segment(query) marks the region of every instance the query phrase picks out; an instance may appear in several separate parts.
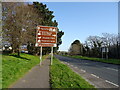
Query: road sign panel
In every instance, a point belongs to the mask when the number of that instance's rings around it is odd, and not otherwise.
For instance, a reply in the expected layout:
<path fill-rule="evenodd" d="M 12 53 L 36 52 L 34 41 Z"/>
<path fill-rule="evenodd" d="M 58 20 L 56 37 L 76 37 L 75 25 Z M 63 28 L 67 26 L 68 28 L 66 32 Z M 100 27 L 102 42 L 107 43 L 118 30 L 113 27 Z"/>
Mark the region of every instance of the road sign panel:
<path fill-rule="evenodd" d="M 55 45 L 53 44 L 40 44 L 37 46 L 46 47 L 53 47 Z"/>
<path fill-rule="evenodd" d="M 38 47 L 38 46 L 41 47 L 56 47 L 58 45 L 54 44 L 46 44 L 48 43 L 44 44 L 39 44 L 37 42 L 35 46 Z"/>
<path fill-rule="evenodd" d="M 46 46 L 50 47 L 54 46 L 55 43 L 56 45 L 57 41 L 57 27 L 53 27 L 43 26 L 38 26 L 37 28 L 36 41 L 36 46 L 39 46 L 48 47 Z M 43 44 L 44 44 L 44 45 L 43 46 Z M 45 45 L 46 44 L 48 45 Z M 52 44 L 53 44 L 54 45 L 52 45 Z"/>

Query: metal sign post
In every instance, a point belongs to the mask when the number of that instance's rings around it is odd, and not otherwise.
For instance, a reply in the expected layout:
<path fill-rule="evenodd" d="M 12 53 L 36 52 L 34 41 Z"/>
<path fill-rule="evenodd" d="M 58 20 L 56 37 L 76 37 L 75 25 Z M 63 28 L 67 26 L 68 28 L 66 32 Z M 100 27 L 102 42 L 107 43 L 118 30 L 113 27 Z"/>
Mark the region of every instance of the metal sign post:
<path fill-rule="evenodd" d="M 41 67 L 42 59 L 42 46 L 40 49 L 40 65 Z"/>
<path fill-rule="evenodd" d="M 108 47 L 106 47 L 106 59 L 108 59 L 108 51 L 109 53 Z"/>
<path fill-rule="evenodd" d="M 102 53 L 102 60 L 103 58 L 103 51 Z"/>
<path fill-rule="evenodd" d="M 108 59 L 108 54 L 109 50 L 108 47 L 102 47 L 102 58 L 103 60 L 105 53 L 106 55 L 106 59 Z"/>
<path fill-rule="evenodd" d="M 53 47 L 51 47 L 51 66 L 53 62 Z"/>

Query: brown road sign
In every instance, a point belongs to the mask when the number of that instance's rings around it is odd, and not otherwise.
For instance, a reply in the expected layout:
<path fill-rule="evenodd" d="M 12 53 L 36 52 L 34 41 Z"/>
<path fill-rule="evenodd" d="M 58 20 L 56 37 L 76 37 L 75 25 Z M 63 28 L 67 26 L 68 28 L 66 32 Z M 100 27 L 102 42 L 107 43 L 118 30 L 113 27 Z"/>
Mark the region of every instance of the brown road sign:
<path fill-rule="evenodd" d="M 41 66 L 42 58 L 42 47 L 51 47 L 51 64 L 52 66 L 53 52 L 53 47 L 56 47 L 57 39 L 57 27 L 53 27 L 43 26 L 37 26 L 36 40 L 36 45 L 34 46 L 41 47 L 40 50 L 40 64 Z"/>
<path fill-rule="evenodd" d="M 37 46 L 44 47 L 54 47 L 54 44 L 40 44 Z"/>
<path fill-rule="evenodd" d="M 53 27 L 43 26 L 37 26 L 36 40 L 36 46 L 45 46 L 48 47 L 46 46 L 50 47 L 54 46 L 55 43 L 56 45 L 57 41 L 57 27 Z M 46 43 L 48 45 L 45 45 Z M 52 46 L 52 44 L 53 44 L 53 45 Z M 43 44 L 44 44 L 44 45 L 43 45 Z"/>

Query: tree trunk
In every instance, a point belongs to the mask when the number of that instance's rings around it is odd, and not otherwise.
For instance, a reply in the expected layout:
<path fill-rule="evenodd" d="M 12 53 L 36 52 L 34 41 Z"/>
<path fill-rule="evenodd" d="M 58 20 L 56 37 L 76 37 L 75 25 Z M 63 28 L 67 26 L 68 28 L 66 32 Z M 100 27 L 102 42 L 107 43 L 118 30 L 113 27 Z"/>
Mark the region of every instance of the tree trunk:
<path fill-rule="evenodd" d="M 17 54 L 19 58 L 20 56 L 20 47 L 18 45 L 18 47 Z"/>
<path fill-rule="evenodd" d="M 15 49 L 13 45 L 14 44 L 11 45 L 12 49 L 12 53 L 15 53 Z"/>
<path fill-rule="evenodd" d="M 15 53 L 15 51 L 16 50 L 12 49 L 12 53 Z"/>
<path fill-rule="evenodd" d="M 20 52 L 18 48 L 18 57 L 20 57 Z"/>

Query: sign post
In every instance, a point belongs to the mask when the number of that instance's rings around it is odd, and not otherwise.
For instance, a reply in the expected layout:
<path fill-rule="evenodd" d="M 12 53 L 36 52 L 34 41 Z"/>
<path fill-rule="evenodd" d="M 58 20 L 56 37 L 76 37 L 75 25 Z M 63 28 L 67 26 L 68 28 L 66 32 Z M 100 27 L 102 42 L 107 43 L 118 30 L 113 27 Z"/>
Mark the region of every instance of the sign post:
<path fill-rule="evenodd" d="M 41 67 L 42 57 L 42 47 L 41 45 L 40 52 L 40 65 Z"/>
<path fill-rule="evenodd" d="M 37 26 L 36 39 L 36 45 L 34 46 L 39 47 L 41 47 L 40 50 L 40 65 L 41 67 L 42 57 L 42 47 L 47 47 L 51 47 L 51 66 L 53 62 L 53 47 L 56 47 L 57 39 L 57 27 L 43 26 Z"/>
<path fill-rule="evenodd" d="M 102 60 L 104 58 L 105 48 L 106 47 L 102 47 Z"/>
<path fill-rule="evenodd" d="M 107 47 L 102 47 L 102 60 L 104 57 L 104 52 L 106 55 L 106 59 L 108 59 L 108 53 L 109 51 Z"/>
<path fill-rule="evenodd" d="M 53 47 L 51 47 L 51 66 L 53 62 Z"/>

